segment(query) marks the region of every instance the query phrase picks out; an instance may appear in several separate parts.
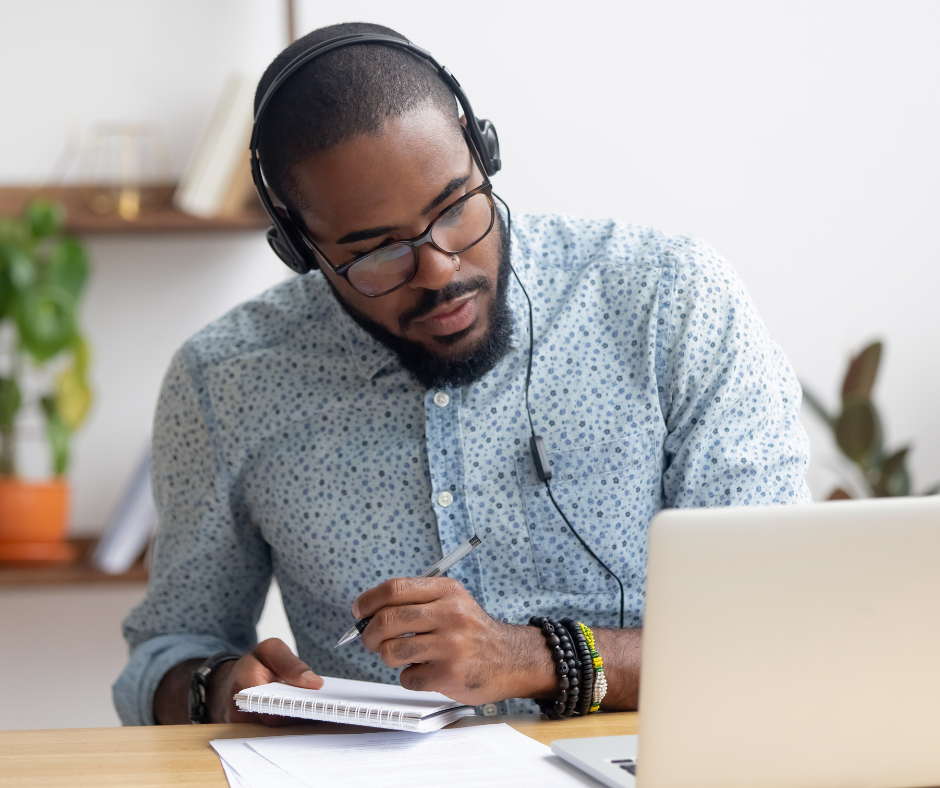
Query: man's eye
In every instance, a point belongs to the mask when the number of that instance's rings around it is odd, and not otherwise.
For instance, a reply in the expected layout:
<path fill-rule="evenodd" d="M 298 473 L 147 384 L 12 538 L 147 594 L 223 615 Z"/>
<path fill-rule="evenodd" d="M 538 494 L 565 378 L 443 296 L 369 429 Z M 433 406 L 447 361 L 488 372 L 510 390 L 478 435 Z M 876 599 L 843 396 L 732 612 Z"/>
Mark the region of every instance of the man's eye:
<path fill-rule="evenodd" d="M 466 200 L 455 205 L 443 213 L 438 221 L 449 222 L 453 222 L 458 220 L 461 218 L 467 204 Z"/>

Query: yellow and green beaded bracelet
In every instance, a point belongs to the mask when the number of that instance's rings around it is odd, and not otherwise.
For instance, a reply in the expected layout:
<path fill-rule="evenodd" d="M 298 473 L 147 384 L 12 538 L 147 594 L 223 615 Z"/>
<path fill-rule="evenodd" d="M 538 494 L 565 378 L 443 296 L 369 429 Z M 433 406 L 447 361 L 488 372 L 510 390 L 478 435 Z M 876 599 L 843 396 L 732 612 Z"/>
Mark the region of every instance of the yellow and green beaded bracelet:
<path fill-rule="evenodd" d="M 589 711 L 591 713 L 599 711 L 601 703 L 607 691 L 606 678 L 604 674 L 603 663 L 602 659 L 597 649 L 595 639 L 592 630 L 581 622 L 577 622 L 584 635 L 591 655 L 595 672 L 595 679 L 593 689 L 592 699 Z"/>

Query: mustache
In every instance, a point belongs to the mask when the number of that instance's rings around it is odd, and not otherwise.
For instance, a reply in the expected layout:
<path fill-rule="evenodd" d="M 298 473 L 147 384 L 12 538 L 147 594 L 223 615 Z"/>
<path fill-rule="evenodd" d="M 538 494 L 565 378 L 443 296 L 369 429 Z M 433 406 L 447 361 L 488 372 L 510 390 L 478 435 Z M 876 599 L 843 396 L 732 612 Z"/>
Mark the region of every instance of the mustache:
<path fill-rule="evenodd" d="M 424 290 L 420 300 L 415 306 L 401 314 L 399 318 L 399 325 L 402 332 L 407 331 L 413 321 L 427 315 L 441 304 L 477 290 L 484 292 L 492 288 L 490 280 L 484 276 L 477 276 L 464 280 L 451 282 L 440 290 Z"/>

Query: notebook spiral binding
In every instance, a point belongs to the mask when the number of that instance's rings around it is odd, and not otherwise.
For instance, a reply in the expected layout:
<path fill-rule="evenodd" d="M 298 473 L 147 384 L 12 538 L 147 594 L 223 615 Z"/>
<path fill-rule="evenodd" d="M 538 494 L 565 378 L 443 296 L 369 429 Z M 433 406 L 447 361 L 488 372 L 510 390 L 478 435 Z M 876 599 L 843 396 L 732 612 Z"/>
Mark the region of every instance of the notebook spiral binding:
<path fill-rule="evenodd" d="M 404 711 L 391 708 L 364 704 L 345 704 L 327 700 L 321 701 L 305 700 L 280 696 L 265 696 L 261 693 L 248 692 L 244 711 L 262 713 L 277 713 L 285 716 L 350 724 L 362 724 L 397 730 L 405 730 L 406 721 Z"/>

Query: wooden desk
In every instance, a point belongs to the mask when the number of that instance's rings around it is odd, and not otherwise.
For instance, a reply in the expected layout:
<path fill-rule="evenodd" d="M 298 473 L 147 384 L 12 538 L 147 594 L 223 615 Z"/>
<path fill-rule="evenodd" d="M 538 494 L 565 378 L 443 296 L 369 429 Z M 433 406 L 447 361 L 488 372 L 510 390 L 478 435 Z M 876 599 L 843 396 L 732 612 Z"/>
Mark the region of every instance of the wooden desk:
<path fill-rule="evenodd" d="M 169 786 L 176 788 L 225 788 L 227 784 L 218 758 L 208 744 L 211 739 L 320 733 L 374 732 L 378 729 L 331 724 L 315 724 L 276 729 L 254 724 L 81 729 L 0 732 L 0 786 L 23 788 L 38 787 L 101 788 L 155 788 Z M 507 721 L 517 730 L 546 745 L 554 739 L 629 734 L 637 733 L 638 717 L 637 713 L 598 713 L 584 719 L 552 721 L 520 716 L 463 719 L 451 727 Z"/>

